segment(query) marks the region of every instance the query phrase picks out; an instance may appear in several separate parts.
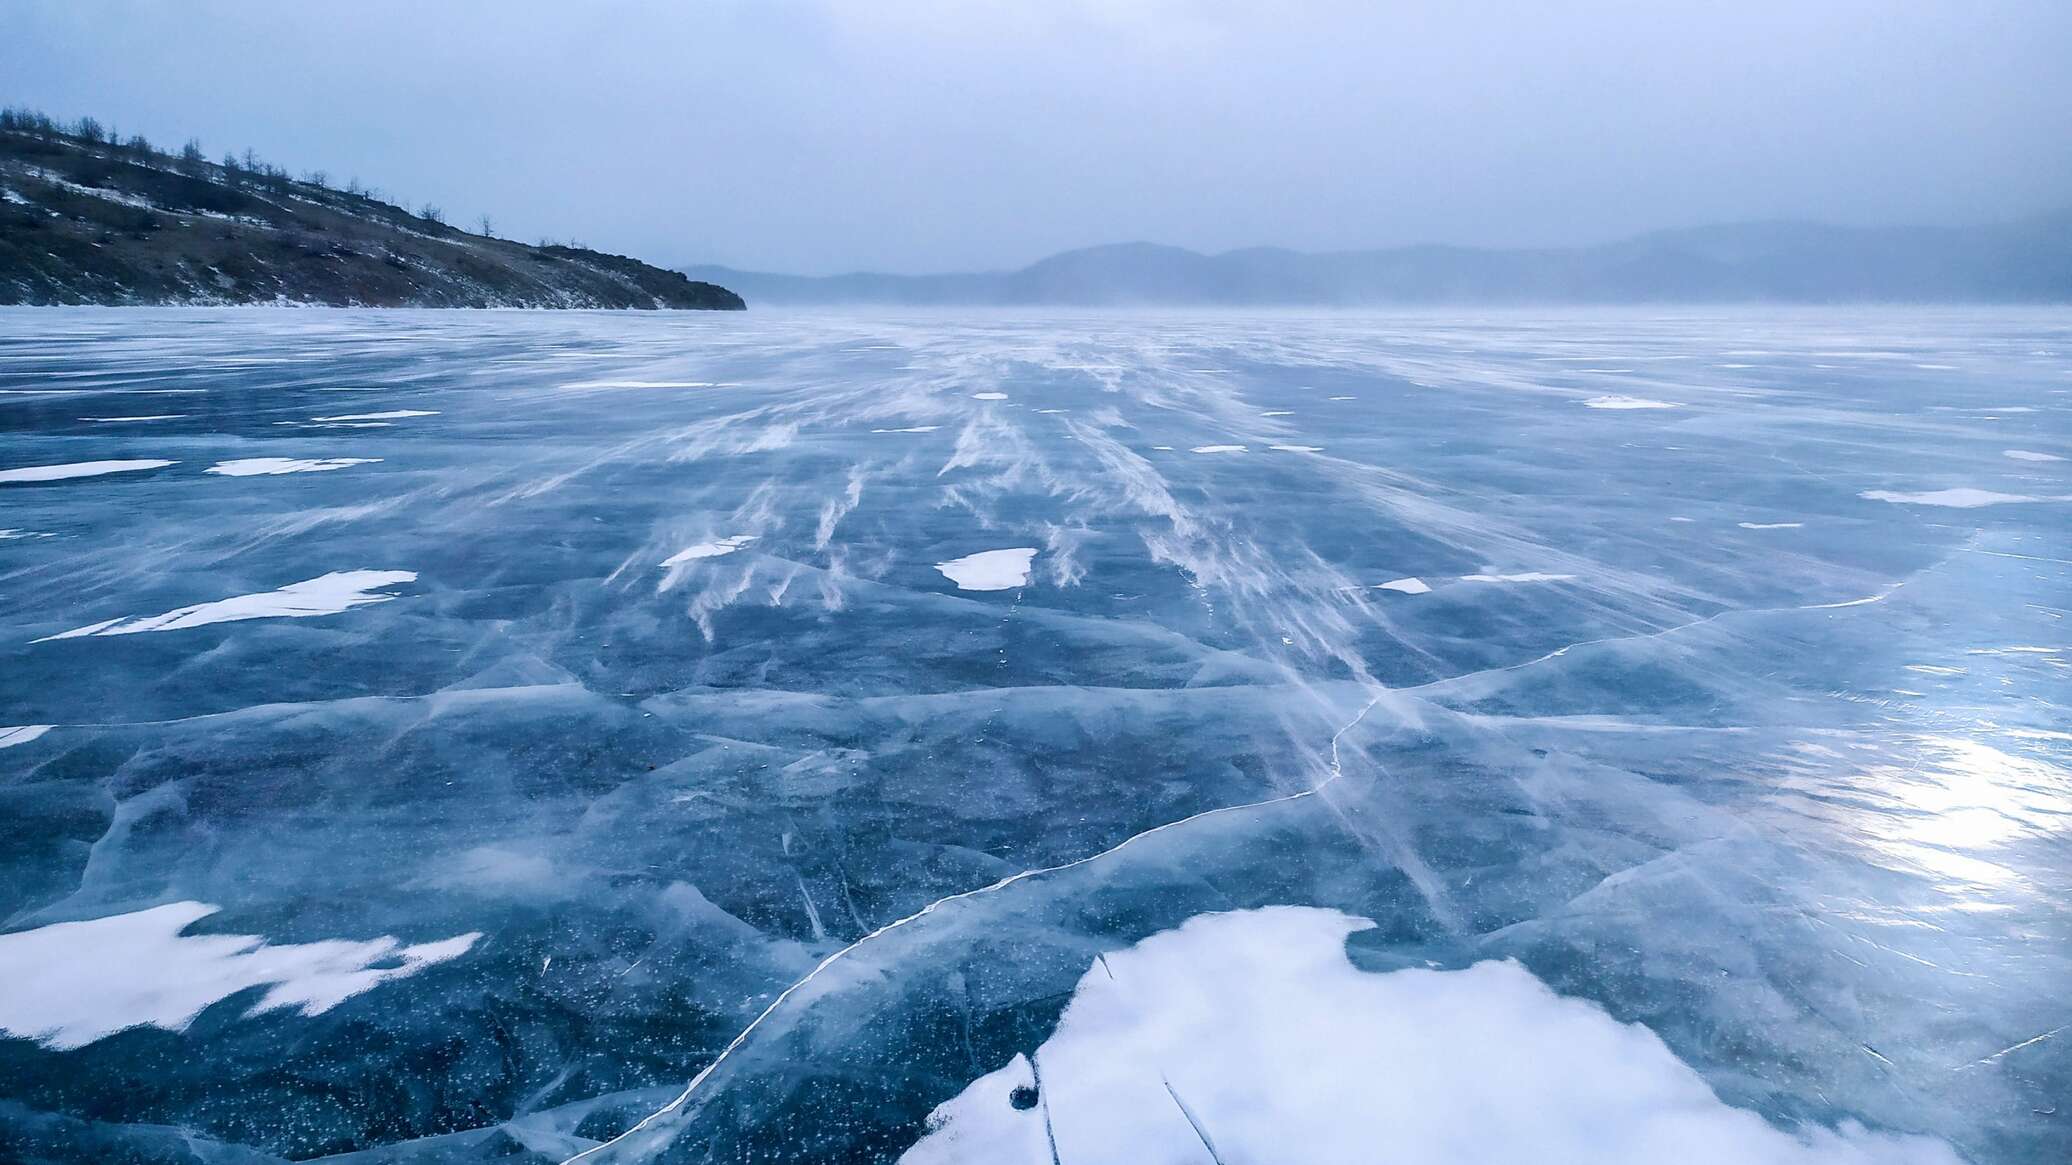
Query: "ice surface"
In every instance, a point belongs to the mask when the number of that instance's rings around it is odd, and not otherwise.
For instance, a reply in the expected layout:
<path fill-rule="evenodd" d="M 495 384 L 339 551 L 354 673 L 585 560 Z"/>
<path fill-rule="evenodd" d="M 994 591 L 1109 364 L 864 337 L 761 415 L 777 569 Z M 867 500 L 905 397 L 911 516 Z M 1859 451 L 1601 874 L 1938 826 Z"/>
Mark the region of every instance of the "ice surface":
<path fill-rule="evenodd" d="M 979 552 L 936 564 L 936 569 L 963 590 L 986 591 L 1010 589 L 1027 585 L 1033 559 L 1037 552 L 1036 548 L 1011 548 Z"/>
<path fill-rule="evenodd" d="M 955 1136 L 1011 1161 L 1044 1108 L 1085 1134 L 1110 1098 L 1133 1103 L 1114 1136 L 1231 1163 L 1274 1121 L 1270 1160 L 1318 1160 L 1353 1117 L 1374 1154 L 1448 1131 L 1498 1161 L 1509 1133 L 1559 1146 L 1592 1114 L 1597 1162 L 1649 1128 L 1683 1129 L 1671 1156 L 1821 1161 L 1953 1151 L 1973 1165 L 2059 1165 L 2072 1158 L 2072 858 L 2072 504 L 2063 464 L 2005 456 L 2072 449 L 2072 379 L 2062 310 L 1650 310 L 1637 313 L 574 313 L 0 310 L 0 467 L 148 461 L 159 468 L 0 487 L 0 941 L 35 950 L 0 1033 L 0 1160 L 259 1165 L 354 1153 L 354 1163 L 884 1161 Z M 1085 1046 L 1121 1075 L 1087 1098 L 1054 1069 Z M 340 471 L 233 478 L 207 466 L 379 459 Z M 1960 489 L 2034 500 L 1972 507 L 1885 501 Z M 1131 960 L 1169 977 L 1144 998 L 1121 993 Z M 1676 410 L 1584 409 L 1607 395 L 1678 403 Z M 1262 942 L 1275 909 L 1320 926 Z M 1218 1003 L 1219 1025 L 1172 1014 L 1191 1000 Z"/>
<path fill-rule="evenodd" d="M 127 914 L 0 934 L 0 1031 L 33 1039 L 57 1050 L 78 1048 L 120 1031 L 145 1025 L 182 1031 L 208 1006 L 254 987 L 266 987 L 248 1014 L 291 1008 L 309 1016 L 322 1014 L 353 996 L 466 953 L 481 936 L 477 932 L 404 947 L 394 938 L 273 945 L 254 935 L 186 935 L 182 933 L 218 908 L 196 902 L 180 902 Z"/>
<path fill-rule="evenodd" d="M 176 464 L 174 461 L 157 459 L 132 459 L 95 461 L 66 464 L 30 466 L 0 470 L 0 482 L 43 482 L 154 469 Z"/>
<path fill-rule="evenodd" d="M 1488 961 L 1457 970 L 1360 971 L 1345 959 L 1345 938 L 1376 924 L 1329 910 L 1272 907 L 1198 918 L 1097 959 L 1080 980 L 1053 1034 L 1032 1054 L 980 1079 L 930 1114 L 928 1134 L 899 1159 L 906 1165 L 1045 1165 L 1057 1161 L 1172 1162 L 1297 1160 L 1315 1165 L 1365 1165 L 1378 1157 L 1436 1165 L 1547 1161 L 1647 1165 L 1673 1160 L 1701 1165 L 1954 1164 L 1960 1159 L 1941 1141 L 1871 1134 L 1855 1124 L 1790 1134 L 1720 1102 L 1708 1085 L 1643 1026 L 1621 1024 L 1593 1004 L 1559 997 L 1515 962 Z"/>

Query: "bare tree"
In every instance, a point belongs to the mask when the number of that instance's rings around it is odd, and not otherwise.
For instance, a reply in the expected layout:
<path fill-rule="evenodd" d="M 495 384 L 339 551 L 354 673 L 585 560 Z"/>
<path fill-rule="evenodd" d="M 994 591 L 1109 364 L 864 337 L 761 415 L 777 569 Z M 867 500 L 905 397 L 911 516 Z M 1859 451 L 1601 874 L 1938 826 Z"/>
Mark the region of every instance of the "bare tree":
<path fill-rule="evenodd" d="M 207 160 L 197 139 L 189 139 L 182 148 L 179 157 L 179 170 L 191 176 L 197 176 L 203 173 Z"/>
<path fill-rule="evenodd" d="M 420 212 L 420 217 L 430 222 L 441 224 L 445 223 L 443 209 L 434 204 L 427 202 L 423 206 Z"/>
<path fill-rule="evenodd" d="M 481 215 L 479 223 L 480 229 L 480 234 L 486 238 L 495 238 L 493 218 L 486 213 Z"/>
<path fill-rule="evenodd" d="M 98 143 L 104 139 L 105 131 L 101 123 L 91 117 L 81 117 L 76 124 L 75 131 L 76 136 L 89 142 Z"/>

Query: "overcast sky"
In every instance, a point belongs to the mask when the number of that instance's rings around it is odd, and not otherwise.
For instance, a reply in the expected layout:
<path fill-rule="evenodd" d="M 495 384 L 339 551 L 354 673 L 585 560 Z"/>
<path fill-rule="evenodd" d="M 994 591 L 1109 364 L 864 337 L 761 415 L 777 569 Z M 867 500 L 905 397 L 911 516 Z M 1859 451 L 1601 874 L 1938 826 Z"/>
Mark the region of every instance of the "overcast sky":
<path fill-rule="evenodd" d="M 1142 239 L 1212 251 L 1265 243 L 1322 251 L 1425 242 L 1506 245 L 1594 242 L 1654 228 L 1781 216 L 1859 223 L 1985 221 L 2072 204 L 2072 3 L 1943 0 L 1392 4 L 1383 0 L 744 0 L 531 3 L 509 0 L 278 2 L 7 0 L 0 14 L 0 98 L 69 118 L 85 112 L 167 144 L 198 136 L 213 154 L 248 146 L 286 167 L 354 177 L 466 223 L 485 211 L 512 237 L 552 235 L 668 263 L 708 261 L 808 273 L 1008 268 L 1072 246 Z"/>

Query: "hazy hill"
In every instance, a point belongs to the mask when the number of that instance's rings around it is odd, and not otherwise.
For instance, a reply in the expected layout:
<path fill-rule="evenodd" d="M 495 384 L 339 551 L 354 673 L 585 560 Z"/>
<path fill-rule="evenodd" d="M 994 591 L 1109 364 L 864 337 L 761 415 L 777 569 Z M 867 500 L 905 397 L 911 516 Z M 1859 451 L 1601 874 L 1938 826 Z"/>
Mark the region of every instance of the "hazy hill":
<path fill-rule="evenodd" d="M 1257 248 L 1212 255 L 1138 242 L 1070 251 L 1014 272 L 921 276 L 859 274 L 819 278 L 756 273 L 713 266 L 687 268 L 692 277 L 719 280 L 769 303 L 1309 305 L 1489 303 L 1814 302 L 2072 302 L 2072 212 L 2007 224 L 1963 229 L 1919 228 L 1859 229 L 1800 223 L 1753 223 L 1661 232 L 1601 246 L 1509 251 L 1435 245 L 1331 254 Z"/>
<path fill-rule="evenodd" d="M 0 116 L 0 304 L 227 304 L 287 302 L 347 306 L 742 309 L 744 302 L 730 290 L 631 259 L 572 246 L 528 245 L 464 231 L 437 220 L 436 210 L 415 214 L 362 192 L 334 190 L 316 178 L 299 180 L 254 160 L 209 162 L 191 148 L 182 155 L 160 154 L 138 139 L 110 142 L 90 119 L 62 129 L 39 115 L 9 110 Z"/>

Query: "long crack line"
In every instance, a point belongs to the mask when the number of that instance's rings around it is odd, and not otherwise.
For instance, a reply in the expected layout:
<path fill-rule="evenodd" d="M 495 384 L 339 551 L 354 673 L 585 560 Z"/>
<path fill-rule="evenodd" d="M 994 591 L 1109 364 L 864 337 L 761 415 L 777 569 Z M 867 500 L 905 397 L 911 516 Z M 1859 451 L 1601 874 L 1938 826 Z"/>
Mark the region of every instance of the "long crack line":
<path fill-rule="evenodd" d="M 1329 774 L 1317 784 L 1297 792 L 1264 800 L 1207 810 L 1139 832 L 1099 852 L 1061 864 L 1021 871 L 984 886 L 932 901 L 920 910 L 879 927 L 826 957 L 805 976 L 785 989 L 725 1046 L 715 1059 L 698 1072 L 674 1100 L 617 1136 L 567 1158 L 562 1165 L 572 1165 L 644 1131 L 657 1122 L 680 1110 L 723 1063 L 794 994 L 809 984 L 827 968 L 876 938 L 927 916 L 952 903 L 985 895 L 1030 878 L 1065 871 L 1108 857 L 1145 838 L 1210 817 L 1262 808 L 1316 796 L 1343 775 L 1338 745 L 1343 737 L 1355 728 L 1382 699 L 1377 695 L 1331 737 Z"/>

